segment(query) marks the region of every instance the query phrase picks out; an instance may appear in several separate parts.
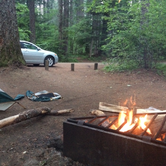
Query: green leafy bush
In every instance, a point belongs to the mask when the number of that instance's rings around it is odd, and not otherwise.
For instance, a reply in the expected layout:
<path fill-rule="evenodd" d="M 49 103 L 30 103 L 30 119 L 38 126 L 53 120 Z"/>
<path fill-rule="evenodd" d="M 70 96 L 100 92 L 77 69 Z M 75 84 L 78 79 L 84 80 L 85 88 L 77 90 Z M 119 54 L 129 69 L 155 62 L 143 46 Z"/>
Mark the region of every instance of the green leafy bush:
<path fill-rule="evenodd" d="M 108 60 L 105 62 L 106 67 L 105 65 L 104 70 L 107 72 L 118 72 L 129 71 L 137 69 L 139 66 L 137 62 L 133 60 L 128 59 L 130 60 L 123 59 L 119 60 L 118 58 L 113 58 Z"/>

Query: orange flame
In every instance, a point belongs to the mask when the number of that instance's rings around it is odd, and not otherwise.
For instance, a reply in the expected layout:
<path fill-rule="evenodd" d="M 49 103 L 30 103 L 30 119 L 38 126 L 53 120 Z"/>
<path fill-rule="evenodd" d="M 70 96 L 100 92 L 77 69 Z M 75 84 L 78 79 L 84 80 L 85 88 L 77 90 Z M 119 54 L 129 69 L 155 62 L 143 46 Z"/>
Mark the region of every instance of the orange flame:
<path fill-rule="evenodd" d="M 119 115 L 118 120 L 118 124 L 119 126 L 125 122 L 125 118 L 127 121 L 127 123 L 118 131 L 125 132 L 131 130 L 135 125 L 135 123 L 132 123 L 133 119 L 133 111 L 128 111 L 128 115 L 127 117 L 126 112 L 125 114 L 123 110 Z"/>
<path fill-rule="evenodd" d="M 118 131 L 125 132 L 126 132 L 130 130 L 135 126 L 138 121 L 139 121 L 138 129 L 139 128 L 143 130 L 145 130 L 146 128 L 145 122 L 147 121 L 147 115 L 146 115 L 143 117 L 135 118 L 134 123 L 133 120 L 133 113 L 132 109 L 131 111 L 128 110 L 126 114 L 124 111 L 120 112 L 119 116 L 118 117 L 118 126 L 122 125 L 125 121 L 127 121 L 126 124 Z M 150 130 L 151 129 L 147 129 L 146 133 L 147 132 L 148 134 L 152 134 Z M 127 114 L 128 112 L 128 116 Z"/>
<path fill-rule="evenodd" d="M 134 94 L 133 98 L 131 95 L 130 99 L 126 99 L 126 100 L 123 105 L 129 106 L 128 107 L 129 109 L 124 111 L 122 110 L 119 115 L 118 118 L 118 124 L 110 127 L 112 129 L 116 129 L 121 126 L 121 125 L 125 123 L 125 125 L 118 131 L 125 132 L 130 131 L 134 126 L 137 127 L 134 125 L 138 124 L 137 128 L 140 129 L 145 130 L 146 128 L 145 122 L 147 122 L 147 115 L 146 115 L 143 117 L 141 117 L 137 118 L 133 116 L 133 115 L 135 108 L 134 108 L 136 105 L 136 100 L 135 102 L 136 97 Z M 147 129 L 146 131 L 148 134 L 152 134 L 150 130 L 151 129 Z"/>
<path fill-rule="evenodd" d="M 145 117 L 140 117 L 139 120 L 139 126 L 138 127 L 143 129 L 144 131 L 146 127 L 145 123 L 147 120 L 147 115 L 143 116 Z M 145 131 L 149 134 L 152 134 L 150 130 L 151 129 L 147 129 L 147 131 Z"/>

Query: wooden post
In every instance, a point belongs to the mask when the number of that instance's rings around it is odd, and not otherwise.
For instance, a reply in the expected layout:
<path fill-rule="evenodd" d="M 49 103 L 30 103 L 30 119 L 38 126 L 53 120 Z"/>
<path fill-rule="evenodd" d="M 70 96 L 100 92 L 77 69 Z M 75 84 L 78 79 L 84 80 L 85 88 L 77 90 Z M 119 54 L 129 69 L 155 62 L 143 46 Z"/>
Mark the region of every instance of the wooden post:
<path fill-rule="evenodd" d="M 95 63 L 94 66 L 94 70 L 97 70 L 98 68 L 98 63 Z"/>
<path fill-rule="evenodd" d="M 71 64 L 71 71 L 74 71 L 74 64 Z"/>
<path fill-rule="evenodd" d="M 47 70 L 48 72 L 49 68 L 49 64 L 48 60 L 45 60 L 45 70 Z"/>

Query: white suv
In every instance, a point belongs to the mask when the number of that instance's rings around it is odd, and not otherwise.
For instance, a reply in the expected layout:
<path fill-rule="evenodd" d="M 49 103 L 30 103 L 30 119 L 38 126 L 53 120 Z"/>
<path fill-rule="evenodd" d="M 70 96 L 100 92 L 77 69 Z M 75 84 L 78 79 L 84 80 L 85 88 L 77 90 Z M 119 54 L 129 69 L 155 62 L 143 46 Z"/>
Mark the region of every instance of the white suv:
<path fill-rule="evenodd" d="M 49 51 L 44 50 L 32 43 L 27 41 L 20 40 L 20 44 L 22 53 L 26 63 L 28 64 L 32 64 L 36 65 L 43 64 L 45 65 L 45 61 L 48 60 L 49 64 L 50 67 L 54 65 L 56 63 L 58 63 L 58 57 L 56 53 Z"/>

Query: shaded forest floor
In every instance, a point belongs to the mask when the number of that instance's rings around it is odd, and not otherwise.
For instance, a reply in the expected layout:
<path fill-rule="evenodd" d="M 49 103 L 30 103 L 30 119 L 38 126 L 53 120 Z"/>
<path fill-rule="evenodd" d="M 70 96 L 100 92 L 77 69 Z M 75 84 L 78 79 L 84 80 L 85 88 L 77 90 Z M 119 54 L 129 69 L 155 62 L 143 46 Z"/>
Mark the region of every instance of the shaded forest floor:
<path fill-rule="evenodd" d="M 136 102 L 138 107 L 143 108 L 147 108 L 151 106 L 162 110 L 166 110 L 165 94 L 166 86 L 166 79 L 150 71 L 142 70 L 138 70 L 133 72 L 117 73 L 105 73 L 102 69 L 104 65 L 99 63 L 98 70 L 94 70 L 94 63 L 75 63 L 75 71 L 70 71 L 70 63 L 60 63 L 46 71 L 44 67 L 42 66 L 37 67 L 29 66 L 22 69 L 0 68 L 0 89 L 2 89 L 14 98 L 18 94 L 25 94 L 28 89 L 34 92 L 45 90 L 52 92 L 56 92 L 62 95 L 63 99 L 49 102 L 34 102 L 27 99 L 25 96 L 19 103 L 25 106 L 27 110 L 46 106 L 55 110 L 72 108 L 76 111 L 69 115 L 53 116 L 41 116 L 0 129 L 0 166 L 27 166 L 44 165 L 53 166 L 57 165 L 62 166 L 75 166 L 82 165 L 81 163 L 75 162 L 63 156 L 63 122 L 72 117 L 76 117 L 89 116 L 90 109 L 97 109 L 100 101 L 118 105 L 123 103 L 127 99 L 134 94 L 136 95 Z M 19 113 L 24 111 L 23 108 L 16 104 L 4 112 L 0 112 L 0 119 L 2 119 Z"/>

